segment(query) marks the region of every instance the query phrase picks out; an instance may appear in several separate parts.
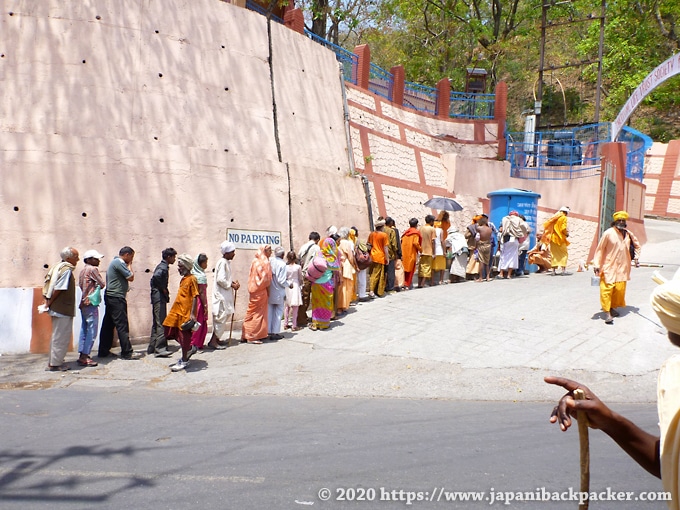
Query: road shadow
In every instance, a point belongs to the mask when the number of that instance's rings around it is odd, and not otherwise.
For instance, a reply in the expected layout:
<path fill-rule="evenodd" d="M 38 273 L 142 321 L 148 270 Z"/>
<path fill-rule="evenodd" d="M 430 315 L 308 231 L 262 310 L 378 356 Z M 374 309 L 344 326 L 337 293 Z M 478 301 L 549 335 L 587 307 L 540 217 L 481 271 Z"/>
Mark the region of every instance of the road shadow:
<path fill-rule="evenodd" d="M 143 487 L 154 487 L 157 483 L 152 479 L 133 475 L 116 477 L 122 482 L 115 489 L 91 491 L 93 480 L 86 472 L 63 471 L 63 464 L 74 458 L 83 457 L 105 460 L 117 457 L 132 457 L 143 450 L 131 447 L 117 448 L 108 448 L 92 446 L 70 446 L 57 453 L 47 455 L 25 449 L 13 452 L 7 451 L 0 453 L 0 501 L 51 502 L 66 502 L 92 504 L 105 502 L 118 493 L 127 489 Z"/>

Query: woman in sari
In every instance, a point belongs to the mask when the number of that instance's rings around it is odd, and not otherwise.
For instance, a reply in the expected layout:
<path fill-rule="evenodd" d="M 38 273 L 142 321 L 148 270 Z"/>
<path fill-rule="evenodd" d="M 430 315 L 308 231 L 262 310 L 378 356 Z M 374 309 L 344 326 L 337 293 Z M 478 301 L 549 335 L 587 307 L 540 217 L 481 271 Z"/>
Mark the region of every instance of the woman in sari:
<path fill-rule="evenodd" d="M 338 302 L 336 307 L 338 314 L 344 314 L 349 308 L 354 289 L 354 278 L 356 271 L 356 266 L 354 256 L 354 244 L 349 238 L 349 234 L 350 230 L 346 227 L 341 227 L 338 232 L 340 239 L 338 249 L 341 261 L 340 274 L 340 286 L 338 296 Z"/>
<path fill-rule="evenodd" d="M 324 240 L 321 245 L 321 253 L 326 260 L 327 265 L 327 269 L 323 275 L 312 284 L 311 291 L 312 323 L 309 328 L 313 330 L 324 329 L 328 329 L 334 309 L 334 274 L 339 270 L 340 266 L 337 256 L 337 251 L 335 241 L 329 237 Z"/>
<path fill-rule="evenodd" d="M 199 350 L 203 349 L 208 330 L 207 283 L 207 277 L 205 273 L 207 266 L 208 256 L 204 253 L 200 253 L 193 262 L 193 267 L 190 273 L 195 276 L 198 283 L 199 293 L 199 297 L 198 306 L 196 314 L 196 319 L 200 324 L 200 328 L 192 333 L 191 345 L 194 345 Z"/>
<path fill-rule="evenodd" d="M 358 267 L 355 266 L 355 272 L 353 278 L 353 285 L 351 301 L 353 302 L 357 301 L 358 297 L 358 284 L 359 272 Z M 351 242 L 355 250 L 356 249 L 357 243 L 357 236 L 358 232 L 356 227 L 351 227 L 349 231 L 348 238 Z M 353 252 L 353 258 L 354 256 L 354 250 Z"/>
<path fill-rule="evenodd" d="M 270 245 L 265 245 L 258 249 L 251 265 L 248 280 L 249 301 L 244 321 L 242 327 L 242 335 L 241 342 L 247 342 L 253 344 L 262 344 L 262 340 L 268 337 L 268 290 L 272 277 L 272 273 L 269 259 L 273 250 Z"/>

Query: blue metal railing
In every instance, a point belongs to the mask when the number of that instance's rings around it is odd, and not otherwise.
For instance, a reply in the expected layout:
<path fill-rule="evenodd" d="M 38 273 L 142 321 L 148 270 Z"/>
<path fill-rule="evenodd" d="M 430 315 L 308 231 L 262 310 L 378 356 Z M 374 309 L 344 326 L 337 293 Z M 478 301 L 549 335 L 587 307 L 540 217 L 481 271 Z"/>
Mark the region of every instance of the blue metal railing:
<path fill-rule="evenodd" d="M 253 11 L 257 12 L 266 17 L 269 13 L 271 20 L 284 25 L 284 21 L 280 18 L 270 13 L 263 7 L 251 0 L 246 0 L 246 8 Z"/>
<path fill-rule="evenodd" d="M 494 119 L 495 94 L 451 92 L 451 105 L 449 115 L 452 118 L 481 119 Z M 437 115 L 438 92 L 435 88 L 407 81 L 404 88 L 404 97 L 403 106 L 417 111 Z M 343 65 L 343 75 L 345 80 L 356 85 L 358 81 L 358 55 L 351 52 L 313 33 L 305 28 L 304 32 L 307 37 L 334 52 L 338 61 Z M 375 64 L 371 63 L 369 75 L 369 90 L 392 102 L 393 75 Z M 267 16 L 267 10 L 251 0 L 247 0 L 246 8 Z M 271 14 L 272 20 L 283 23 L 281 19 Z"/>
<path fill-rule="evenodd" d="M 653 140 L 648 136 L 628 126 L 624 126 L 618 136 L 617 141 L 627 143 L 627 154 L 626 177 L 642 182 L 644 175 L 644 158 L 646 151 L 653 145 Z"/>
<path fill-rule="evenodd" d="M 392 100 L 393 78 L 392 74 L 373 63 L 370 64 L 369 79 L 369 91 L 381 96 L 391 101 Z"/>
<path fill-rule="evenodd" d="M 403 101 L 403 106 L 417 111 L 429 113 L 433 115 L 437 114 L 437 89 L 435 88 L 410 82 L 405 82 Z"/>
<path fill-rule="evenodd" d="M 450 97 L 450 102 L 449 117 L 454 118 L 477 119 L 494 119 L 495 95 L 491 94 L 456 92 L 451 92 Z"/>
<path fill-rule="evenodd" d="M 610 123 L 602 123 L 555 131 L 519 132 L 510 132 L 506 133 L 507 147 L 507 159 L 511 164 L 511 177 L 541 180 L 560 180 L 581 178 L 597 175 L 600 171 L 600 156 L 601 144 L 610 141 Z"/>
<path fill-rule="evenodd" d="M 336 55 L 336 59 L 343 65 L 343 73 L 345 81 L 351 82 L 356 85 L 357 83 L 358 55 L 355 54 L 333 43 L 322 38 L 305 28 L 305 35 L 314 41 L 333 51 Z"/>

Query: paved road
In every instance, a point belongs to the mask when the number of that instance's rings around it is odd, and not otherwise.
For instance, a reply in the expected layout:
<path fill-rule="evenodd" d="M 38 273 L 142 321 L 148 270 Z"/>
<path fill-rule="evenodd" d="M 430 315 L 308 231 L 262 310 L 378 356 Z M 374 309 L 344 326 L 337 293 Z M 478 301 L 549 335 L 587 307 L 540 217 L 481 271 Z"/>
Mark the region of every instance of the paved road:
<path fill-rule="evenodd" d="M 562 434 L 545 422 L 551 404 L 562 392 L 541 382 L 544 374 L 559 373 L 580 379 L 651 432 L 656 429 L 655 382 L 658 365 L 674 352 L 648 303 L 653 268 L 635 269 L 628 291 L 629 306 L 613 326 L 605 326 L 599 315 L 597 289 L 590 286 L 590 274 L 575 272 L 567 276 L 534 275 L 517 280 L 457 284 L 402 293 L 359 306 L 329 331 L 288 333 L 285 340 L 260 346 L 242 345 L 219 352 L 197 355 L 187 373 L 170 373 L 168 360 L 110 361 L 94 369 L 76 369 L 73 354 L 68 355 L 75 370 L 62 374 L 44 372 L 45 355 L 1 355 L 0 361 L 0 399 L 3 448 L 0 457 L 0 507 L 5 508 L 184 508 L 195 505 L 204 508 L 345 508 L 398 508 L 405 502 L 321 502 L 317 491 L 327 486 L 335 499 L 339 487 L 433 492 L 437 489 L 472 491 L 535 491 L 536 487 L 559 492 L 578 483 L 577 434 Z M 599 432 L 592 432 L 593 489 L 660 491 L 660 482 L 646 475 Z M 665 264 L 662 272 L 670 278 L 680 260 L 680 224 L 650 220 L 643 261 Z M 664 508 L 664 503 L 598 503 L 597 508 Z M 440 503 L 441 508 L 481 508 L 484 504 Z M 549 503 L 534 508 L 575 508 L 575 503 Z M 21 388 L 49 391 L 11 391 Z"/>
<path fill-rule="evenodd" d="M 543 375 L 556 372 L 588 383 L 606 399 L 623 402 L 655 402 L 656 369 L 674 351 L 647 300 L 654 284 L 651 279 L 653 268 L 634 269 L 627 295 L 629 305 L 613 326 L 605 326 L 599 314 L 598 288 L 590 286 L 590 272 L 574 272 L 566 276 L 532 275 L 526 278 L 479 283 L 471 282 L 405 292 L 359 305 L 328 331 L 286 333 L 283 341 L 261 345 L 240 345 L 223 351 L 196 355 L 187 373 L 170 373 L 168 360 L 147 357 L 139 361 L 112 360 L 94 369 L 75 369 L 64 375 L 44 372 L 45 355 L 0 356 L 0 388 L 33 387 L 75 387 L 140 388 L 200 394 L 424 398 L 464 400 L 519 401 L 553 400 L 559 393 L 542 382 Z M 649 242 L 643 249 L 642 261 L 664 264 L 663 273 L 670 278 L 680 262 L 680 223 L 647 220 Z"/>
<path fill-rule="evenodd" d="M 230 397 L 112 388 L 69 388 L 40 391 L 0 391 L 0 419 L 4 443 L 0 456 L 0 506 L 3 510 L 64 509 L 199 509 L 382 508 L 507 508 L 501 503 L 490 505 L 491 491 L 530 492 L 543 488 L 550 493 L 579 489 L 578 433 L 562 433 L 546 421 L 550 406 L 544 403 L 455 402 L 438 400 L 380 399 L 259 396 Z M 602 433 L 591 432 L 592 490 L 633 491 L 662 491 L 660 481 L 645 474 Z M 382 487 L 386 493 L 402 490 L 429 494 L 459 491 L 485 492 L 485 502 L 421 501 L 408 506 L 405 501 L 379 501 Z M 628 404 L 617 407 L 651 431 L 657 422 L 653 404 Z M 593 502 L 590 508 L 636 510 L 665 508 L 665 503 Z M 337 501 L 342 489 L 372 489 L 376 501 Z M 515 503 L 510 508 L 577 508 L 576 501 Z M 330 489 L 331 501 L 322 501 L 318 495 L 322 488 Z"/>

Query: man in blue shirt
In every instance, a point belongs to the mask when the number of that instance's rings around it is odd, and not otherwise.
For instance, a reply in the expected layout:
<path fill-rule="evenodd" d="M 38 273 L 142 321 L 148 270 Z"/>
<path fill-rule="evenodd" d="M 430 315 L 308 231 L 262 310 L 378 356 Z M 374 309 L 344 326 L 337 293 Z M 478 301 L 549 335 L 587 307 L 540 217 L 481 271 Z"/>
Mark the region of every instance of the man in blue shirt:
<path fill-rule="evenodd" d="M 129 328 L 126 296 L 129 289 L 129 283 L 135 279 L 131 266 L 135 253 L 131 247 L 125 246 L 119 250 L 119 256 L 112 260 L 107 270 L 107 284 L 104 299 L 106 308 L 101 330 L 98 357 L 103 358 L 116 355 L 110 352 L 113 341 L 114 327 L 118 334 L 121 350 L 120 358 L 129 360 L 138 359 L 140 355 L 135 355 L 129 338 Z"/>

